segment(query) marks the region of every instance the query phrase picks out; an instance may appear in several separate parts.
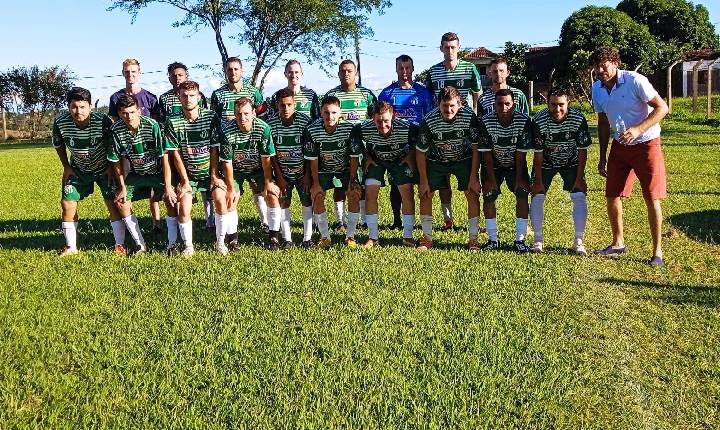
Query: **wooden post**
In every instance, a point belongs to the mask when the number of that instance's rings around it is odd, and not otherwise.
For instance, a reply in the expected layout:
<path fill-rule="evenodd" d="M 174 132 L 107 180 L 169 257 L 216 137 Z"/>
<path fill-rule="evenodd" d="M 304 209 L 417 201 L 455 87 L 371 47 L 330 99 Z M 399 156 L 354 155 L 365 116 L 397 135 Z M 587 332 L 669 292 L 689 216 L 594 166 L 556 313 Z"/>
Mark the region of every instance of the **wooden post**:
<path fill-rule="evenodd" d="M 359 34 L 356 32 L 354 36 L 355 42 L 356 65 L 357 77 L 358 81 L 358 85 L 362 85 L 361 75 L 360 64 L 360 53 Z"/>
<path fill-rule="evenodd" d="M 2 120 L 3 136 L 3 140 L 7 141 L 7 134 L 6 119 L 6 115 L 5 108 L 1 106 L 0 105 L 0 110 L 2 113 Z"/>
<path fill-rule="evenodd" d="M 672 113 L 672 104 L 673 100 L 672 89 L 672 69 L 678 64 L 682 62 L 679 60 L 671 64 L 667 69 L 667 96 L 668 114 Z"/>
<path fill-rule="evenodd" d="M 707 75 L 707 105 L 706 118 L 710 118 L 712 111 L 712 72 L 714 64 L 718 61 L 718 59 L 712 60 L 714 61 L 709 61 Z"/>
<path fill-rule="evenodd" d="M 534 106 L 534 81 L 530 80 L 528 84 L 529 84 L 529 108 L 531 112 Z"/>
<path fill-rule="evenodd" d="M 693 113 L 697 112 L 698 94 L 698 70 L 700 66 L 703 62 L 703 60 L 697 60 L 693 67 L 692 72 L 693 95 L 692 110 Z"/>

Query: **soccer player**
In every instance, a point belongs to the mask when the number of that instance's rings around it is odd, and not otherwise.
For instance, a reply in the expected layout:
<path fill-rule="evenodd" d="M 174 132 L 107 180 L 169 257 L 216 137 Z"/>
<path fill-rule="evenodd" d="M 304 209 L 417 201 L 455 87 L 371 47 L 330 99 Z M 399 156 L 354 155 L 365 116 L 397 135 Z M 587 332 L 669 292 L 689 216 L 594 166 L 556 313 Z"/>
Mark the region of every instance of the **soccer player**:
<path fill-rule="evenodd" d="M 332 96 L 340 99 L 342 119 L 353 124 L 357 124 L 369 118 L 372 114 L 372 106 L 377 100 L 376 96 L 367 88 L 357 85 L 356 81 L 357 75 L 356 64 L 351 60 L 347 59 L 340 62 L 338 76 L 341 84 L 327 92 L 325 97 Z M 345 191 L 339 182 L 335 182 L 334 198 L 337 221 L 335 225 L 337 229 L 343 229 Z M 365 201 L 361 194 L 360 204 L 361 222 L 365 225 Z"/>
<path fill-rule="evenodd" d="M 385 173 L 387 172 L 390 183 L 397 186 L 402 197 L 403 221 L 403 245 L 414 247 L 413 232 L 415 217 L 415 209 L 413 191 L 413 184 L 419 182 L 415 162 L 415 147 L 418 134 L 418 126 L 400 118 L 396 118 L 393 106 L 386 102 L 379 102 L 374 105 L 372 119 L 356 125 L 353 133 L 356 147 L 362 148 L 365 141 L 366 158 L 367 160 L 364 178 L 366 197 L 367 221 L 369 238 L 364 247 L 371 248 L 378 243 L 378 195 L 381 187 L 385 185 Z"/>
<path fill-rule="evenodd" d="M 432 93 L 422 84 L 413 81 L 414 65 L 411 57 L 403 54 L 396 58 L 396 64 L 397 81 L 382 90 L 378 97 L 379 101 L 391 103 L 396 117 L 404 119 L 416 125 L 420 123 L 426 114 L 432 110 L 434 106 Z M 390 192 L 390 198 L 394 221 L 391 228 L 399 228 L 403 226 L 400 216 L 402 198 L 397 186 L 391 183 Z"/>
<path fill-rule="evenodd" d="M 188 80 L 179 85 L 178 94 L 184 114 L 169 117 L 164 127 L 168 156 L 175 168 L 179 180 L 174 190 L 166 190 L 166 201 L 172 206 L 179 202 L 177 214 L 169 212 L 166 220 L 168 231 L 168 250 L 170 254 L 175 253 L 178 227 L 185 247 L 181 254 L 186 257 L 194 255 L 191 214 L 193 195 L 198 192 L 211 191 L 210 165 L 211 161 L 211 150 L 216 151 L 218 146 L 213 137 L 219 125 L 219 117 L 212 111 L 199 106 L 200 98 L 199 86 L 196 82 Z M 212 178 L 213 186 L 224 186 L 223 181 L 219 178 Z M 236 233 L 237 225 L 228 227 L 228 233 Z"/>
<path fill-rule="evenodd" d="M 313 120 L 317 119 L 320 116 L 319 111 L 319 100 L 315 91 L 300 84 L 303 73 L 301 63 L 294 59 L 287 62 L 284 73 L 288 83 L 286 89 L 291 90 L 296 103 L 295 112 L 300 112 L 308 116 Z M 277 112 L 277 106 L 279 95 L 282 89 L 275 92 L 271 98 L 270 107 L 270 117 L 274 116 Z"/>
<path fill-rule="evenodd" d="M 477 112 L 478 99 L 482 93 L 482 88 L 479 73 L 473 64 L 458 57 L 460 49 L 460 42 L 457 34 L 448 31 L 441 38 L 440 50 L 443 54 L 443 61 L 432 66 L 428 71 L 426 85 L 433 93 L 437 103 L 440 92 L 445 86 L 453 86 L 460 94 L 463 102 L 473 100 L 469 107 L 473 112 Z M 439 191 L 445 224 L 442 230 L 448 230 L 454 228 L 454 219 L 452 211 L 452 192 L 449 182 Z"/>
<path fill-rule="evenodd" d="M 310 172 L 312 176 L 311 196 L 316 223 L 321 234 L 321 238 L 317 246 L 321 249 L 328 249 L 331 245 L 328 220 L 325 204 L 325 191 L 335 187 L 334 182 L 336 179 L 341 184 L 343 193 L 349 189 L 348 198 L 348 224 L 346 234 L 346 243 L 349 248 L 358 247 L 353 237 L 359 217 L 360 184 L 358 177 L 359 158 L 362 150 L 354 144 L 351 134 L 353 126 L 350 122 L 341 120 L 341 100 L 334 96 L 325 96 L 321 103 L 321 118 L 309 124 L 305 130 L 303 140 L 303 151 L 305 159 L 309 161 Z"/>
<path fill-rule="evenodd" d="M 182 115 L 182 106 L 177 95 L 178 86 L 189 79 L 187 67 L 183 63 L 173 62 L 167 68 L 168 78 L 172 88 L 164 93 L 159 97 L 160 114 L 159 123 L 163 125 L 169 115 Z M 212 197 L 207 193 L 202 193 L 203 201 L 203 205 L 206 221 L 206 226 L 209 230 L 215 228 Z M 207 100 L 201 91 L 200 94 L 200 106 L 207 109 Z"/>
<path fill-rule="evenodd" d="M 237 239 L 236 235 L 238 219 L 236 208 L 239 195 L 243 193 L 243 184 L 246 180 L 254 193 L 264 197 L 268 206 L 269 232 L 268 250 L 276 250 L 280 248 L 278 238 L 281 219 L 281 213 L 279 205 L 280 188 L 273 182 L 273 169 L 271 159 L 275 154 L 270 128 L 267 123 L 256 117 L 250 98 L 243 97 L 235 101 L 235 121 L 224 123 L 218 135 L 219 145 L 219 160 L 222 166 L 215 162 L 211 163 L 212 177 L 224 177 L 224 186 L 213 186 L 213 197 L 217 214 L 216 225 L 216 250 L 222 254 L 227 254 L 228 250 L 225 245 L 226 225 L 232 225 L 234 230 L 229 238 L 231 247 L 237 248 Z M 213 159 L 218 156 L 213 152 Z"/>
<path fill-rule="evenodd" d="M 135 254 L 146 252 L 146 245 L 133 210 L 131 201 L 149 195 L 156 202 L 162 201 L 165 188 L 171 188 L 171 173 L 159 125 L 154 119 L 141 115 L 138 101 L 134 95 L 124 94 L 117 99 L 118 114 L 121 120 L 114 123 L 111 130 L 112 141 L 107 157 L 112 164 L 115 177 L 116 191 L 115 203 L 121 218 L 136 244 Z M 125 178 L 122 158 L 128 159 L 130 168 Z M 169 212 L 175 210 L 170 206 Z"/>
<path fill-rule="evenodd" d="M 516 236 L 513 248 L 521 254 L 530 251 L 525 242 L 528 220 L 528 197 L 530 189 L 526 156 L 526 152 L 534 152 L 531 121 L 527 115 L 515 109 L 513 95 L 509 89 L 501 89 L 495 93 L 496 100 L 494 111 L 484 116 L 480 122 L 478 151 L 482 152 L 483 162 L 482 176 L 483 186 L 483 209 L 489 241 L 481 247 L 482 251 L 499 249 L 500 245 L 496 216 L 496 200 L 500 193 L 500 186 L 506 180 L 508 189 L 516 195 Z"/>
<path fill-rule="evenodd" d="M 125 87 L 111 95 L 109 106 L 109 114 L 114 121 L 118 121 L 119 117 L 117 107 L 117 102 L 120 96 L 124 94 L 130 94 L 134 95 L 138 101 L 141 111 L 141 115 L 147 116 L 157 120 L 161 118 L 160 106 L 157 98 L 153 93 L 141 88 L 140 83 L 141 70 L 139 61 L 133 58 L 128 58 L 122 62 L 122 74 L 125 80 Z M 160 232 L 160 213 L 159 204 L 151 199 L 150 208 L 153 226 L 153 232 L 157 233 Z M 128 168 L 128 166 L 123 167 Z"/>
<path fill-rule="evenodd" d="M 69 111 L 59 113 L 55 118 L 53 124 L 52 143 L 63 166 L 61 199 L 62 217 L 62 230 L 65 237 L 65 246 L 59 255 L 64 256 L 77 254 L 77 203 L 93 193 L 94 185 L 98 186 L 107 207 L 115 241 L 115 253 L 126 256 L 124 245 L 125 227 L 113 202 L 114 196 L 109 182 L 107 157 L 112 121 L 107 115 L 91 111 L 92 98 L 89 90 L 74 86 L 66 96 Z M 68 150 L 71 156 L 68 161 Z"/>
<path fill-rule="evenodd" d="M 569 192 L 573 207 L 572 216 L 575 229 L 575 235 L 572 251 L 579 255 L 587 255 L 583 240 L 584 232 L 587 220 L 588 207 L 586 194 L 585 169 L 587 157 L 587 150 L 591 143 L 591 139 L 586 118 L 579 110 L 568 107 L 570 96 L 566 89 L 556 88 L 549 93 L 549 106 L 536 114 L 533 120 L 533 135 L 536 146 L 543 149 L 534 153 L 532 195 L 530 210 L 530 216 L 534 233 L 534 242 L 530 250 L 536 252 L 543 252 L 543 226 L 545 194 L 556 174 L 560 175 L 563 181 L 563 189 Z"/>
<path fill-rule="evenodd" d="M 270 126 L 276 153 L 276 158 L 280 172 L 276 175 L 277 183 L 284 192 L 280 202 L 282 213 L 281 230 L 284 241 L 282 246 L 285 250 L 293 246 L 290 227 L 291 213 L 290 207 L 293 189 L 297 190 L 302 209 L 303 234 L 302 247 L 308 249 L 313 247 L 312 236 L 312 203 L 309 192 L 309 187 L 303 179 L 311 174 L 306 172 L 302 141 L 304 129 L 311 122 L 311 118 L 304 113 L 296 110 L 299 105 L 291 88 L 284 88 L 275 93 L 276 107 L 277 114 L 271 117 L 268 122 Z"/>
<path fill-rule="evenodd" d="M 492 80 L 492 86 L 490 90 L 483 93 L 480 97 L 478 105 L 479 116 L 481 117 L 493 111 L 495 102 L 495 93 L 501 89 L 509 89 L 513 94 L 515 109 L 529 116 L 529 106 L 525 94 L 520 90 L 507 84 L 507 79 L 510 74 L 506 58 L 499 57 L 492 60 L 490 64 L 489 73 Z"/>
<path fill-rule="evenodd" d="M 210 107 L 221 119 L 221 121 L 235 121 L 234 107 L 236 100 L 242 97 L 250 99 L 256 111 L 262 109 L 263 99 L 262 93 L 256 87 L 249 85 L 243 83 L 243 68 L 241 60 L 236 57 L 229 57 L 225 63 L 225 72 L 227 83 L 214 91 L 211 95 Z M 263 196 L 259 194 L 254 194 L 253 199 L 261 224 L 262 229 L 268 231 L 267 207 Z"/>
<path fill-rule="evenodd" d="M 418 193 L 420 198 L 420 210 L 423 235 L 417 248 L 418 251 L 425 251 L 433 247 L 432 234 L 432 203 L 434 192 L 447 185 L 447 179 L 451 173 L 457 178 L 458 190 L 465 192 L 468 206 L 468 230 L 469 234 L 468 249 L 479 250 L 477 239 L 479 227 L 479 202 L 480 184 L 477 174 L 479 167 L 479 154 L 476 150 L 478 121 L 476 115 L 469 109 L 463 107 L 460 92 L 452 86 L 444 86 L 438 98 L 440 105 L 426 116 L 420 126 L 420 138 L 416 146 L 416 158 L 419 175 Z"/>

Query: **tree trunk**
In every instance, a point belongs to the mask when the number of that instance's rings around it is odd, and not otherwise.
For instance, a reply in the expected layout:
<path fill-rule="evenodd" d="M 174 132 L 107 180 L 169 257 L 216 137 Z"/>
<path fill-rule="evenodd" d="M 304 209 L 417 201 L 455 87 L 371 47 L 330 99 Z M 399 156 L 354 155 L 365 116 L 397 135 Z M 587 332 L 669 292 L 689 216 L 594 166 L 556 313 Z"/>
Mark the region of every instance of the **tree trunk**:
<path fill-rule="evenodd" d="M 223 67 L 223 69 L 228 57 L 227 50 L 222 37 L 221 30 L 219 23 L 217 25 L 213 24 L 213 28 L 215 35 L 216 42 L 219 52 L 221 56 L 221 60 Z"/>
<path fill-rule="evenodd" d="M 6 116 L 6 112 L 4 107 L 0 107 L 0 111 L 2 112 L 2 120 L 3 136 L 3 140 L 7 141 L 7 135 Z"/>

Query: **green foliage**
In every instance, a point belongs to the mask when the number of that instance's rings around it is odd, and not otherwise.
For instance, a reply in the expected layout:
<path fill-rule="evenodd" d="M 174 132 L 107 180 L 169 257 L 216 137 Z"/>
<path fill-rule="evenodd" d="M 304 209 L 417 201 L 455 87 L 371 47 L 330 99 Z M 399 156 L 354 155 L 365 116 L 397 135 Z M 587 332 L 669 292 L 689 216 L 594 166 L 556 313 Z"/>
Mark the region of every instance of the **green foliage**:
<path fill-rule="evenodd" d="M 528 78 L 527 73 L 526 54 L 531 45 L 523 43 L 514 43 L 510 41 L 506 41 L 504 48 L 504 51 L 502 55 L 507 61 L 510 72 L 511 73 L 508 79 L 508 83 L 513 86 L 527 92 L 527 84 Z"/>

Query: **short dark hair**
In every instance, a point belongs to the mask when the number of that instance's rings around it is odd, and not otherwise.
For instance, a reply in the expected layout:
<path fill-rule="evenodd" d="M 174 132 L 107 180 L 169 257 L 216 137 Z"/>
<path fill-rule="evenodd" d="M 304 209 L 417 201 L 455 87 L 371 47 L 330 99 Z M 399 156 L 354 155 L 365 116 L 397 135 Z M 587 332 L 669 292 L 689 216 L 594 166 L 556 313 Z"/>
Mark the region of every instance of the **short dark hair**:
<path fill-rule="evenodd" d="M 186 90 L 184 91 L 194 90 L 199 91 L 199 84 L 194 81 L 188 80 L 178 85 L 178 90 Z"/>
<path fill-rule="evenodd" d="M 121 95 L 117 101 L 117 108 L 118 112 L 124 109 L 134 106 L 139 106 L 138 100 L 135 95 L 126 93 Z"/>
<path fill-rule="evenodd" d="M 178 68 L 182 68 L 187 74 L 188 69 L 183 63 L 177 62 L 172 62 L 174 63 L 170 63 L 167 67 L 167 72 L 169 76 L 174 70 Z"/>
<path fill-rule="evenodd" d="M 242 62 L 240 58 L 236 57 L 228 57 L 224 64 L 224 68 L 227 68 L 227 65 L 232 62 L 236 62 L 240 64 L 241 68 L 242 66 Z"/>
<path fill-rule="evenodd" d="M 567 97 L 569 102 L 571 96 L 570 92 L 566 87 L 562 86 L 558 86 L 560 87 L 555 87 L 551 88 L 548 94 L 548 100 L 553 97 Z"/>
<path fill-rule="evenodd" d="M 507 65 L 508 63 L 506 58 L 501 56 L 495 58 L 490 62 L 490 66 L 494 65 L 495 64 L 501 64 L 503 63 Z"/>
<path fill-rule="evenodd" d="M 276 103 L 280 101 L 283 98 L 292 97 L 294 100 L 294 93 L 291 89 L 285 88 L 283 88 L 276 92 Z"/>
<path fill-rule="evenodd" d="M 440 91 L 438 98 L 438 102 L 446 101 L 450 101 L 456 98 L 462 103 L 462 98 L 459 91 L 455 87 L 451 86 L 444 86 Z"/>
<path fill-rule="evenodd" d="M 92 105 L 92 99 L 90 91 L 84 88 L 80 87 L 72 87 L 68 92 L 66 96 L 66 100 L 69 105 L 73 101 L 85 101 Z"/>
<path fill-rule="evenodd" d="M 603 46 L 596 49 L 591 55 L 590 60 L 592 65 L 596 65 L 609 61 L 620 65 L 620 57 L 618 49 L 614 47 Z"/>
<path fill-rule="evenodd" d="M 348 64 L 352 64 L 355 69 L 357 69 L 355 62 L 349 59 L 346 59 L 341 61 L 338 67 L 339 69 L 344 65 Z"/>
<path fill-rule="evenodd" d="M 399 62 L 409 62 L 414 65 L 413 59 L 408 55 L 404 54 L 402 54 L 396 58 L 396 64 Z"/>
<path fill-rule="evenodd" d="M 389 103 L 385 101 L 377 101 L 373 106 L 372 110 L 374 115 L 382 114 L 386 112 L 390 112 L 392 115 L 394 112 L 394 107 Z"/>
<path fill-rule="evenodd" d="M 333 96 L 324 96 L 321 102 L 321 108 L 325 106 L 326 105 L 334 104 L 335 105 L 340 106 L 341 104 L 340 100 L 337 97 Z"/>
<path fill-rule="evenodd" d="M 514 103 L 514 98 L 513 93 L 510 89 L 506 88 L 498 90 L 495 94 L 495 99 L 496 101 L 499 97 L 503 97 L 510 96 Z"/>
<path fill-rule="evenodd" d="M 245 97 L 241 97 L 235 101 L 234 110 L 235 111 L 244 106 L 249 104 L 252 107 L 253 107 L 251 98 Z M 255 112 L 254 108 L 251 112 Z"/>
<path fill-rule="evenodd" d="M 299 60 L 295 59 L 290 59 L 286 64 L 284 69 L 286 72 L 288 68 L 292 65 L 297 64 L 301 69 L 302 71 L 302 66 Z"/>
<path fill-rule="evenodd" d="M 441 45 L 443 41 L 444 42 L 448 42 L 456 40 L 459 42 L 459 38 L 457 34 L 453 32 L 447 32 L 442 35 L 441 40 Z"/>

